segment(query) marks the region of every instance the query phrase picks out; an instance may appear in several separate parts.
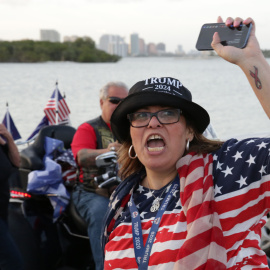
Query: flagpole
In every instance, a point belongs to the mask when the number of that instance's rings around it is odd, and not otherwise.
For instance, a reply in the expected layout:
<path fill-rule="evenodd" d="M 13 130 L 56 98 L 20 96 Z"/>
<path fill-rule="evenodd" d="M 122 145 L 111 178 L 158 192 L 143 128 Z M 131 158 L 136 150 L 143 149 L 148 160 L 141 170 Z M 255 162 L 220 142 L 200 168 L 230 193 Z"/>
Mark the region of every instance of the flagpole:
<path fill-rule="evenodd" d="M 57 126 L 58 124 L 58 83 L 56 80 L 56 91 L 55 96 L 56 110 L 56 118 L 55 121 Z"/>
<path fill-rule="evenodd" d="M 8 105 L 8 101 L 6 104 L 7 121 L 7 130 L 11 133 L 10 121 L 9 112 Z"/>
<path fill-rule="evenodd" d="M 71 123 L 69 115 L 68 116 L 68 123 L 66 124 L 71 125 Z M 66 95 L 64 91 L 63 93 L 63 99 L 65 100 L 66 99 Z"/>

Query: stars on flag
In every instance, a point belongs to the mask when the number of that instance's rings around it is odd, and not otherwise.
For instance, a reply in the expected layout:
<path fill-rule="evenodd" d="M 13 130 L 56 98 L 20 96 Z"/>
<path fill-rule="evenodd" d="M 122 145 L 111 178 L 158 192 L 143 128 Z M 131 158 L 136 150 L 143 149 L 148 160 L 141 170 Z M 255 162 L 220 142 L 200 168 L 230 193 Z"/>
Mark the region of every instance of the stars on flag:
<path fill-rule="evenodd" d="M 218 160 L 217 165 L 217 169 L 222 170 L 222 167 L 223 163 L 220 163 Z"/>
<path fill-rule="evenodd" d="M 222 188 L 222 186 L 218 187 L 220 186 L 215 185 L 214 193 L 215 195 L 220 194 L 222 194 L 221 190 Z"/>
<path fill-rule="evenodd" d="M 265 147 L 269 144 L 268 143 L 262 142 L 258 145 L 256 146 L 259 147 L 259 151 L 261 148 L 267 148 Z"/>
<path fill-rule="evenodd" d="M 246 161 L 249 165 L 249 168 L 251 164 L 255 164 L 255 160 L 256 156 L 254 156 L 250 155 L 248 160 Z"/>
<path fill-rule="evenodd" d="M 241 152 L 237 151 L 237 153 L 233 156 L 235 159 L 236 162 L 239 158 L 242 158 L 243 151 Z"/>
<path fill-rule="evenodd" d="M 262 174 L 260 175 L 266 174 L 266 166 L 263 166 L 263 164 L 259 172 Z"/>
<path fill-rule="evenodd" d="M 221 171 L 226 175 L 224 176 L 226 179 L 226 176 L 231 175 L 232 175 L 232 173 L 233 167 L 229 168 L 227 165 L 226 170 Z"/>
<path fill-rule="evenodd" d="M 261 138 L 254 138 L 248 139 L 239 142 L 234 139 L 227 141 L 223 147 L 215 152 L 213 156 L 214 184 L 214 192 L 215 196 L 223 195 L 232 190 L 236 191 L 248 185 L 252 182 L 259 181 L 262 177 L 262 176 L 267 174 L 267 169 L 266 158 L 270 152 L 266 150 L 269 146 L 269 144 L 265 139 Z"/>
<path fill-rule="evenodd" d="M 112 201 L 111 207 L 114 211 L 115 209 L 115 207 L 119 201 L 118 197 L 117 196 L 113 202 Z"/>
<path fill-rule="evenodd" d="M 235 181 L 240 184 L 240 189 L 243 185 L 247 185 L 246 181 L 247 177 L 244 177 L 241 175 L 239 180 Z"/>
<path fill-rule="evenodd" d="M 49 99 L 44 109 L 45 114 L 48 119 L 50 125 L 52 125 L 69 122 L 69 118 L 70 111 L 68 106 L 65 100 L 62 96 L 56 84 L 56 88 L 53 93 L 51 97 Z"/>

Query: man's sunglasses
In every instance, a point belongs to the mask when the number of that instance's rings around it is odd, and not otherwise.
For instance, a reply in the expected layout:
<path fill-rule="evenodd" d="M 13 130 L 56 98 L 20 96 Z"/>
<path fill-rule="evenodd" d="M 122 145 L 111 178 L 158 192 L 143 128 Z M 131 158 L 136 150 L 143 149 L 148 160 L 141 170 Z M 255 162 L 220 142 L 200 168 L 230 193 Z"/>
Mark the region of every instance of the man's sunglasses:
<path fill-rule="evenodd" d="M 113 104 L 118 104 L 124 99 L 122 99 L 118 97 L 112 97 L 114 96 L 106 98 L 110 101 L 108 102 L 111 102 Z"/>

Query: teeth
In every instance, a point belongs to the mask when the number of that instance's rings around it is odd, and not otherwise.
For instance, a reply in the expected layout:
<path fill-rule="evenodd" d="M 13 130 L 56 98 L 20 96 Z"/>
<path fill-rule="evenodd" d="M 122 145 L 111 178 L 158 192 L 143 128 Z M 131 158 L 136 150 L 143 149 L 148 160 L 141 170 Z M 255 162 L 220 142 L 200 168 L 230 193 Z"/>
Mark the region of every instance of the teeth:
<path fill-rule="evenodd" d="M 162 139 L 161 136 L 154 134 L 156 135 L 151 135 L 148 139 L 148 141 L 156 139 Z"/>
<path fill-rule="evenodd" d="M 151 152 L 160 151 L 164 149 L 164 146 L 154 147 L 148 147 L 150 146 L 147 147 L 149 152 Z M 152 140 L 159 139 L 163 140 L 161 136 L 156 134 L 151 135 L 148 139 L 148 142 Z"/>
<path fill-rule="evenodd" d="M 148 147 L 149 152 L 160 151 L 165 147 L 156 147 L 152 148 Z"/>

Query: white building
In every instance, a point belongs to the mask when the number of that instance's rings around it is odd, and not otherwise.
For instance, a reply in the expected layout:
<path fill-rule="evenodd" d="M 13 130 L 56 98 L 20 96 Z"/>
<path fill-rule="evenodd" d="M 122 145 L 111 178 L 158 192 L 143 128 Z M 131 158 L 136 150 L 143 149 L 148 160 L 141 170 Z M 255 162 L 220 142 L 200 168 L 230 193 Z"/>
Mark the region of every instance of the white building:
<path fill-rule="evenodd" d="M 43 29 L 45 30 L 40 30 L 40 40 L 43 41 L 60 42 L 60 34 L 55 30 L 49 30 Z"/>
<path fill-rule="evenodd" d="M 144 40 L 145 39 L 139 38 L 139 55 L 144 56 L 148 55 L 147 54 L 147 47 Z"/>
<path fill-rule="evenodd" d="M 182 45 L 178 45 L 176 50 L 176 54 L 179 55 L 185 55 L 185 51 L 183 50 L 183 46 Z"/>
<path fill-rule="evenodd" d="M 104 51 L 108 53 L 108 54 L 121 56 L 122 57 L 126 57 L 128 53 L 128 45 L 123 38 L 117 35 L 113 35 L 105 34 L 100 37 L 99 44 L 99 49 Z"/>
<path fill-rule="evenodd" d="M 132 56 L 136 56 L 140 55 L 140 46 L 139 35 L 135 33 L 130 35 L 130 55 Z"/>

